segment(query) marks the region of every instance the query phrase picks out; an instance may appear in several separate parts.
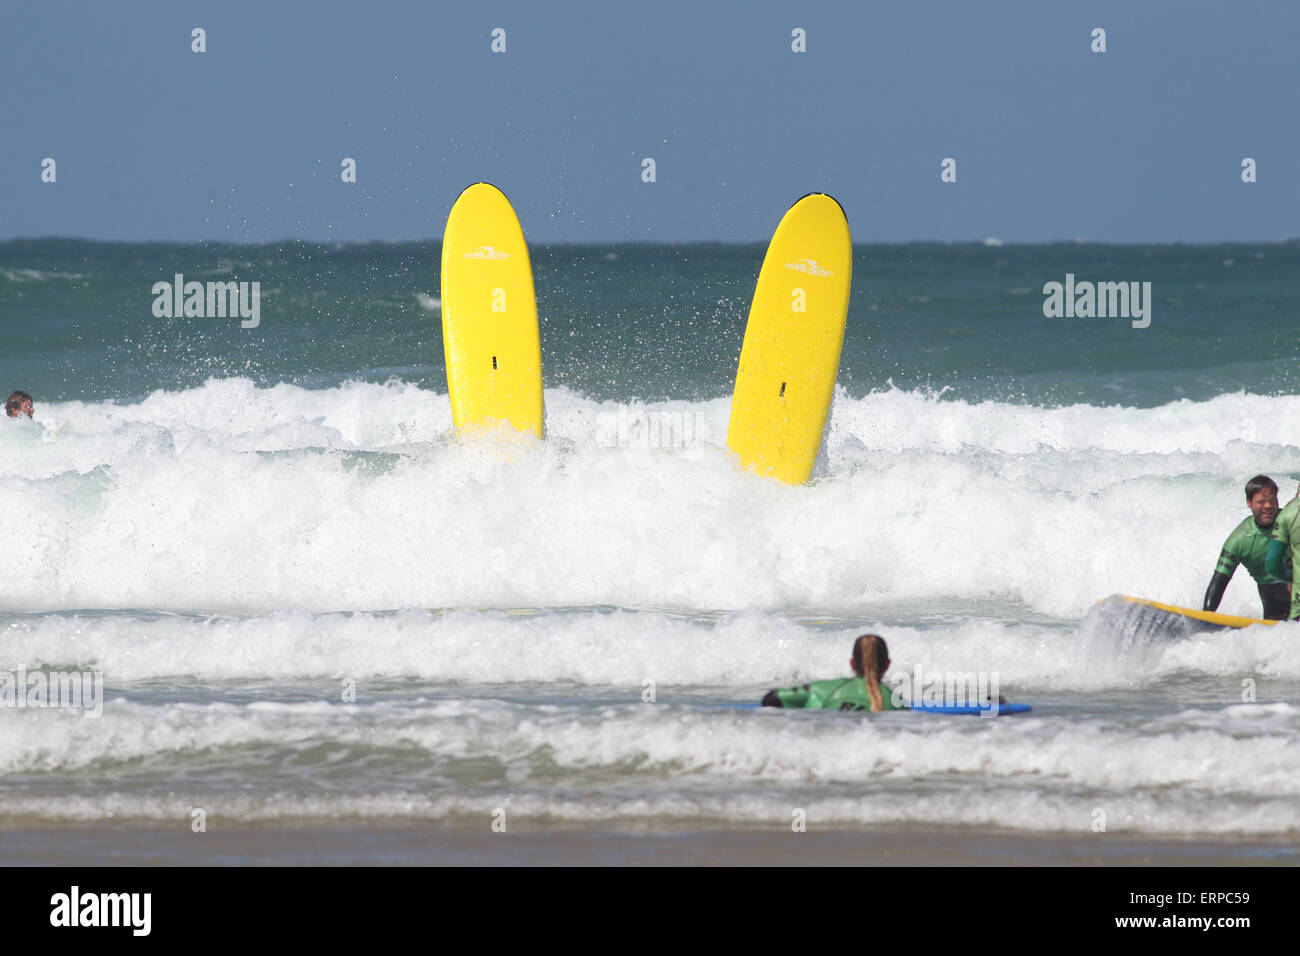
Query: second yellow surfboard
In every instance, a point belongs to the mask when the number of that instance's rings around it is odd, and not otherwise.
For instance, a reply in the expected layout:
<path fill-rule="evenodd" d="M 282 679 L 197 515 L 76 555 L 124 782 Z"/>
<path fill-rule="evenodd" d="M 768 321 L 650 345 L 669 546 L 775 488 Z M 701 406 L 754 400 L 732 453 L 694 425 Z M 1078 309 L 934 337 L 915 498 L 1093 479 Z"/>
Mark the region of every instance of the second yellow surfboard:
<path fill-rule="evenodd" d="M 852 250 L 848 222 L 838 202 L 826 194 L 814 193 L 800 199 L 784 216 L 770 243 L 757 283 L 740 356 L 726 444 L 748 470 L 791 484 L 805 483 L 810 477 L 819 452 L 839 368 L 851 284 Z"/>
<path fill-rule="evenodd" d="M 441 276 L 441 307 L 447 378 L 454 425 L 460 428 L 507 422 L 518 430 L 542 437 L 544 417 L 539 328 L 530 259 L 522 230 L 509 201 L 497 187 L 480 182 L 464 190 L 451 210 L 443 238 Z"/>

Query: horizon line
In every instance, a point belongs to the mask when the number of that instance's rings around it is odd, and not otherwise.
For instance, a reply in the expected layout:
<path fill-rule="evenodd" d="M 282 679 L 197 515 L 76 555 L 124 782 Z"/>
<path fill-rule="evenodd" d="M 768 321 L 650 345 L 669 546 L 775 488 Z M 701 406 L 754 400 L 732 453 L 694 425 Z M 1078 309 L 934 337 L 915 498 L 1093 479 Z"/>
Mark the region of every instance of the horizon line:
<path fill-rule="evenodd" d="M 1065 245 L 1128 246 L 1177 246 L 1284 245 L 1300 242 L 1300 236 L 1266 239 L 1181 240 L 1106 240 L 1083 238 L 1037 240 L 1004 240 L 992 236 L 975 239 L 955 239 L 853 240 L 852 246 L 977 246 L 989 248 L 1057 246 Z M 286 237 L 280 239 L 242 242 L 223 239 L 102 239 L 58 235 L 52 236 L 19 236 L 0 239 L 0 246 L 19 243 L 78 242 L 97 245 L 140 246 L 160 245 L 181 246 L 227 246 L 245 248 L 262 248 L 293 244 L 329 247 L 442 244 L 442 238 L 321 240 Z M 676 240 L 550 241 L 528 240 L 528 247 L 603 248 L 625 246 L 677 247 L 682 246 L 752 246 L 770 243 L 770 239 L 732 240 L 700 239 Z"/>

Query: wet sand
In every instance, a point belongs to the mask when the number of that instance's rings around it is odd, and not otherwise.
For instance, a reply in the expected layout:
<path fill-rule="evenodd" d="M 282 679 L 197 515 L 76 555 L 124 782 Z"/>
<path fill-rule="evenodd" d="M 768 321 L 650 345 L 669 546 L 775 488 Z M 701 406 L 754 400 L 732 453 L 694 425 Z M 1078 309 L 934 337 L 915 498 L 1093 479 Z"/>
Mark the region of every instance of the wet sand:
<path fill-rule="evenodd" d="M 1225 838 L 1158 839 L 1124 834 L 1071 835 L 1006 832 L 962 828 L 809 830 L 687 827 L 600 829 L 520 824 L 498 833 L 485 826 L 468 827 L 367 824 L 287 827 L 210 825 L 206 833 L 157 826 L 97 824 L 0 830 L 0 866 L 254 866 L 277 865 L 328 866 L 881 866 L 1300 866 L 1300 840 Z"/>

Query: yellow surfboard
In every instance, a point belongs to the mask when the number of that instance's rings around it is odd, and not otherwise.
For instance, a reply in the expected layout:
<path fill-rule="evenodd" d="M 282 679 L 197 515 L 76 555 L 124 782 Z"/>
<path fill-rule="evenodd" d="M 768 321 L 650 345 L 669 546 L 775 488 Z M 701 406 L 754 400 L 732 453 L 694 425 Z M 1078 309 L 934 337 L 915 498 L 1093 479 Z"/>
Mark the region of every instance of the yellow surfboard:
<path fill-rule="evenodd" d="M 852 261 L 851 239 L 847 220 L 838 202 L 826 194 L 814 193 L 800 199 L 784 216 L 770 243 L 759 276 L 743 342 L 733 396 L 727 443 L 746 469 L 793 485 L 808 481 L 820 450 L 838 372 L 848 308 Z"/>
<path fill-rule="evenodd" d="M 518 430 L 542 437 L 544 416 L 539 329 L 530 259 L 521 226 L 506 196 L 494 186 L 480 182 L 463 191 L 451 209 L 443 239 L 441 277 L 443 339 L 450 401 L 455 427 L 462 428 L 507 422 Z"/>
<path fill-rule="evenodd" d="M 1125 595 L 1120 595 L 1125 601 L 1146 606 L 1216 626 L 1231 628 L 1242 628 L 1257 624 L 1274 625 L 1277 621 L 1222 614 L 1192 609 Z"/>

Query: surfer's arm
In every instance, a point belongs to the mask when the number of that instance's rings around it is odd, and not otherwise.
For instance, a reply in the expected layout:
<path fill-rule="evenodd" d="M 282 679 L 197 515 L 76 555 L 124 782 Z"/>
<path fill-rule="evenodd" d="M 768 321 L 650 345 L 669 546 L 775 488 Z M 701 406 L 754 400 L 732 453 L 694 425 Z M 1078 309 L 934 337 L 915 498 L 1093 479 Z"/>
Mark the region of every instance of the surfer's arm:
<path fill-rule="evenodd" d="M 789 688 L 781 688 L 770 690 L 761 701 L 762 706 L 768 706 L 792 708 L 802 708 L 806 705 L 810 697 L 810 685 L 807 684 Z"/>
<path fill-rule="evenodd" d="M 1212 612 L 1217 610 L 1228 585 L 1240 561 L 1240 556 L 1236 553 L 1235 544 L 1236 532 L 1225 542 L 1218 558 L 1213 575 L 1204 595 L 1203 610 Z"/>
<path fill-rule="evenodd" d="M 1203 611 L 1216 612 L 1232 576 L 1216 570 L 1213 574 L 1204 596 Z"/>

